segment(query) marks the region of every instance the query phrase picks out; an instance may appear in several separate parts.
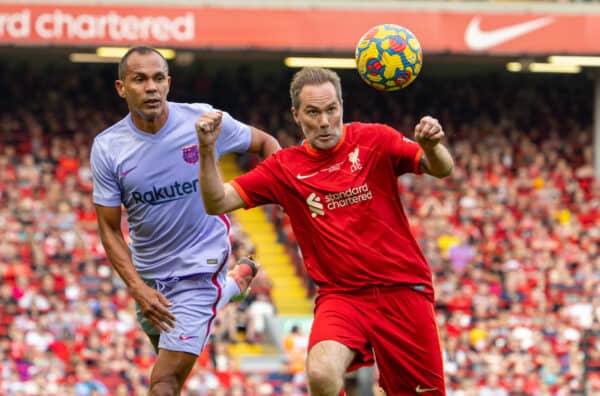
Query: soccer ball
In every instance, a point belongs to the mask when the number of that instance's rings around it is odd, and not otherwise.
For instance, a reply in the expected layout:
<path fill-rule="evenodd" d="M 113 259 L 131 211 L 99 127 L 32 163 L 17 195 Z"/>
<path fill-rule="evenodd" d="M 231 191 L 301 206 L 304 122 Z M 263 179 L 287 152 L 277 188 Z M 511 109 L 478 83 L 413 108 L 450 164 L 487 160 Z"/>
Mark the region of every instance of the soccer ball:
<path fill-rule="evenodd" d="M 382 24 L 372 28 L 361 37 L 356 47 L 355 58 L 359 75 L 366 83 L 376 89 L 383 91 L 395 91 L 410 85 L 416 78 L 421 70 L 422 64 L 422 49 L 415 35 L 404 27 L 392 24 Z"/>

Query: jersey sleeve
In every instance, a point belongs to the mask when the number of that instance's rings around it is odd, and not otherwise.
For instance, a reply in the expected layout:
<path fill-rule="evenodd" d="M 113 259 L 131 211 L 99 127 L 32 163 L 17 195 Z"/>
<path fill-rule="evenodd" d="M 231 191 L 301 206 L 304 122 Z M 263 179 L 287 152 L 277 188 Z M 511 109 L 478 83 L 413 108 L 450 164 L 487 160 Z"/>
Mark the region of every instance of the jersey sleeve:
<path fill-rule="evenodd" d="M 98 205 L 112 207 L 116 207 L 121 205 L 121 192 L 116 172 L 111 164 L 111 160 L 100 142 L 96 139 L 92 146 L 90 159 L 91 165 L 91 169 L 93 180 L 93 202 Z"/>
<path fill-rule="evenodd" d="M 400 175 L 406 173 L 414 173 L 418 174 L 422 173 L 419 166 L 419 163 L 423 155 L 423 152 L 419 145 L 414 141 L 406 137 L 400 132 L 388 126 L 381 125 L 381 130 L 386 136 L 385 141 L 387 142 L 385 148 L 392 161 L 396 175 Z"/>
<path fill-rule="evenodd" d="M 233 152 L 240 153 L 247 152 L 251 142 L 251 130 L 250 126 L 233 118 L 229 113 L 216 109 L 211 105 L 207 103 L 193 103 L 188 104 L 193 113 L 194 121 L 198 116 L 209 112 L 218 111 L 222 111 L 222 128 L 216 144 L 216 151 L 219 158 L 224 154 Z"/>
<path fill-rule="evenodd" d="M 237 152 L 239 153 L 246 152 L 251 142 L 251 131 L 250 126 L 235 119 L 228 112 L 223 112 L 222 123 L 222 130 L 216 144 L 217 154 L 220 156 L 226 153 Z"/>
<path fill-rule="evenodd" d="M 276 177 L 277 173 L 275 169 L 277 165 L 276 157 L 277 152 L 260 163 L 253 169 L 247 173 L 232 180 L 231 183 L 246 204 L 248 208 L 271 203 L 278 203 L 277 195 L 280 190 L 280 179 Z"/>

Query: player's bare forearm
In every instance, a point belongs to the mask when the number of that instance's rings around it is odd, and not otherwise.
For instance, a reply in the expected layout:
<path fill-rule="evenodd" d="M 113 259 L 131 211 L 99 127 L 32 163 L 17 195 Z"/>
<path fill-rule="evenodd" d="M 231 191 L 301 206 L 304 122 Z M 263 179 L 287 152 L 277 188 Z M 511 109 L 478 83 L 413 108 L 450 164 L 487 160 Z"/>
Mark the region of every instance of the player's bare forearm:
<path fill-rule="evenodd" d="M 444 131 L 440 123 L 437 119 L 430 116 L 424 116 L 419 121 L 415 127 L 414 135 L 417 142 L 422 149 L 424 154 L 420 162 L 420 170 L 423 172 L 439 178 L 445 177 L 451 174 L 454 164 L 452 157 L 446 147 L 441 144 L 441 140 L 445 135 Z"/>
<path fill-rule="evenodd" d="M 272 136 L 265 132 L 257 128 L 251 127 L 252 136 L 250 145 L 247 151 L 253 153 L 260 155 L 263 159 L 268 157 L 275 152 L 281 149 L 279 142 Z"/>
<path fill-rule="evenodd" d="M 219 206 L 225 195 L 222 177 L 217 164 L 217 159 L 214 144 L 206 146 L 199 146 L 199 180 L 204 207 L 207 213 L 211 215 L 220 214 L 224 212 L 219 211 Z"/>
<path fill-rule="evenodd" d="M 112 265 L 127 286 L 130 293 L 138 305 L 142 313 L 154 327 L 162 331 L 167 331 L 174 327 L 175 317 L 167 308 L 172 305 L 169 300 L 156 290 L 146 285 L 138 273 L 132 261 L 129 249 L 120 230 L 121 207 L 105 207 L 96 205 L 96 207 L 100 236 L 107 255 Z"/>
<path fill-rule="evenodd" d="M 439 178 L 443 178 L 448 176 L 451 174 L 454 167 L 454 162 L 452 157 L 447 148 L 440 143 L 430 148 L 423 148 L 424 154 L 421 159 L 420 166 L 423 172 Z"/>
<path fill-rule="evenodd" d="M 99 230 L 100 237 L 107 256 L 113 267 L 131 292 L 145 284 L 137 272 L 131 260 L 130 252 L 120 229 L 120 207 L 110 207 L 96 206 Z"/>
<path fill-rule="evenodd" d="M 244 202 L 232 186 L 224 183 L 217 163 L 216 142 L 221 132 L 221 127 L 222 113 L 218 112 L 213 112 L 209 113 L 205 113 L 196 120 L 195 125 L 198 141 L 199 165 L 199 179 L 204 207 L 207 213 L 211 215 L 215 215 L 225 213 L 244 206 Z M 263 145 L 258 142 L 264 140 L 266 133 L 252 128 L 252 138 L 249 150 L 254 149 L 258 150 Z"/>
<path fill-rule="evenodd" d="M 120 238 L 110 233 L 102 238 L 103 243 L 107 256 L 113 267 L 131 292 L 143 285 L 143 281 L 137 272 L 131 260 L 129 250 L 122 236 Z"/>
<path fill-rule="evenodd" d="M 235 189 L 228 183 L 223 183 L 222 176 L 217 163 L 217 159 L 214 146 L 201 146 L 199 150 L 199 179 L 201 190 L 201 194 L 206 212 L 211 215 L 226 213 L 245 206 L 245 204 Z"/>

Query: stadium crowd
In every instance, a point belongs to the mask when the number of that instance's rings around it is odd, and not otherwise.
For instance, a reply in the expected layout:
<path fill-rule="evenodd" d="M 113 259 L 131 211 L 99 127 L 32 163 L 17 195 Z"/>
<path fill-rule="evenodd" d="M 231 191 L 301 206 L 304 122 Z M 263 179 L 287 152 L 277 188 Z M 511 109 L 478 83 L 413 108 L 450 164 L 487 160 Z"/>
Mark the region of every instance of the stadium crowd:
<path fill-rule="evenodd" d="M 594 178 L 592 165 L 591 88 L 583 77 L 478 76 L 424 77 L 400 94 L 384 94 L 368 89 L 350 72 L 342 74 L 346 100 L 345 121 L 386 122 L 410 136 L 415 120 L 427 113 L 440 118 L 457 165 L 452 176 L 442 181 L 427 177 L 404 176 L 399 179 L 402 198 L 414 231 L 433 270 L 437 297 L 437 312 L 444 351 L 449 396 L 600 394 L 600 185 Z M 144 395 L 155 354 L 136 322 L 132 299 L 107 262 L 96 229 L 95 214 L 91 198 L 89 148 L 94 135 L 120 118 L 126 110 L 113 91 L 114 67 L 97 66 L 1 64 L 0 69 L 0 193 L 0 395 Z M 228 305 L 219 316 L 210 345 L 201 356 L 187 384 L 186 395 L 301 395 L 306 393 L 293 334 L 286 338 L 286 350 L 295 356 L 276 373 L 242 373 L 227 346 L 240 341 L 262 342 L 252 333 L 251 304 L 270 302 L 268 273 L 263 275 L 249 300 Z M 289 114 L 287 87 L 291 71 L 260 73 L 247 66 L 210 72 L 199 67 L 173 69 L 175 101 L 202 100 L 233 113 L 237 118 L 276 134 L 283 146 L 297 144 L 298 136 Z M 296 259 L 299 276 L 306 277 L 286 215 L 273 206 L 269 209 L 283 242 Z M 234 219 L 232 261 L 260 247 L 253 246 Z M 239 164 L 251 168 L 257 159 L 244 157 Z M 305 346 L 305 335 L 296 334 L 299 347 Z M 307 294 L 314 295 L 315 287 L 307 280 Z"/>

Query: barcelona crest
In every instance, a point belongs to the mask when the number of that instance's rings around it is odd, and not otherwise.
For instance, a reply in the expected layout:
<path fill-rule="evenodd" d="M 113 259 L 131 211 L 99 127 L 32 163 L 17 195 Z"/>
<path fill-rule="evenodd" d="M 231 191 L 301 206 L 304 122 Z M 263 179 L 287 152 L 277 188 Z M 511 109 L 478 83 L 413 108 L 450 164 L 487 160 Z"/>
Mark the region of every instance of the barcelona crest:
<path fill-rule="evenodd" d="M 187 163 L 191 164 L 195 164 L 198 162 L 199 158 L 198 149 L 197 144 L 193 144 L 193 145 L 182 147 L 182 152 L 183 160 Z"/>

